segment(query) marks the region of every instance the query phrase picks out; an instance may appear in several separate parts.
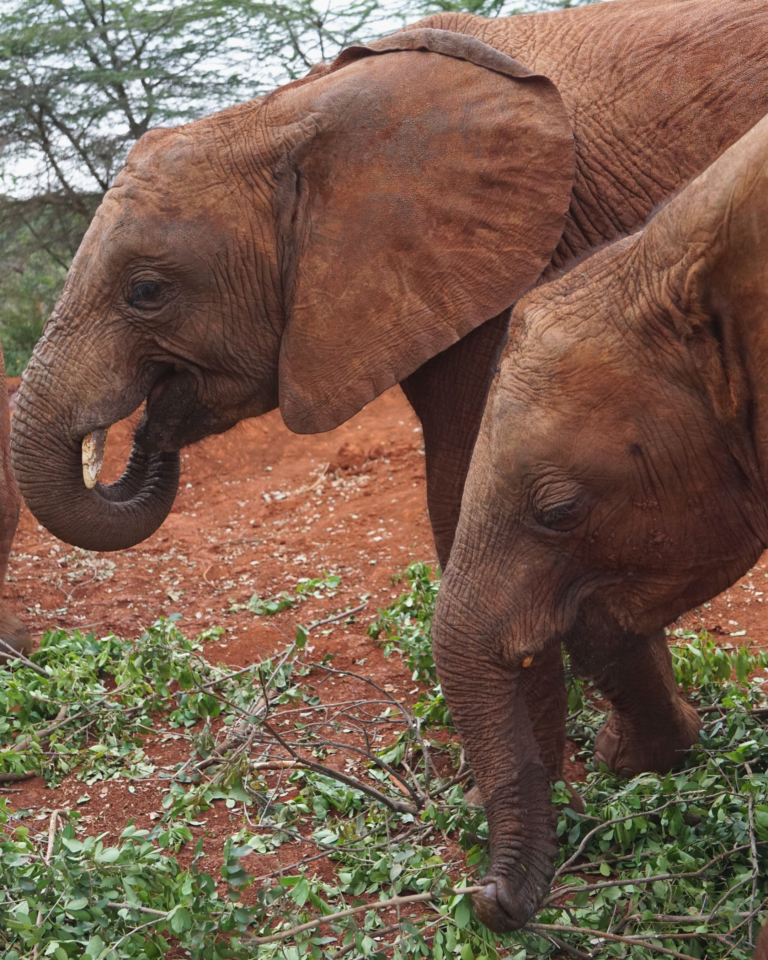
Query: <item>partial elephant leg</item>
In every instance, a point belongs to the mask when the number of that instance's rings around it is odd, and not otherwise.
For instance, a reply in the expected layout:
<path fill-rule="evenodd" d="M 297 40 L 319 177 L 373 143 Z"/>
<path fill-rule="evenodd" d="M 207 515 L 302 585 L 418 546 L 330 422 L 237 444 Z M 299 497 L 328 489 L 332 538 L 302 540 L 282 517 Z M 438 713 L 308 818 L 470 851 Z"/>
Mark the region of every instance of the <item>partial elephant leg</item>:
<path fill-rule="evenodd" d="M 21 500 L 11 465 L 10 442 L 10 414 L 7 399 L 7 385 L 3 358 L 0 350 L 0 642 L 0 664 L 6 660 L 6 654 L 16 651 L 26 654 L 30 652 L 32 644 L 31 638 L 25 627 L 8 609 L 2 598 L 9 556 L 18 521 Z"/>
<path fill-rule="evenodd" d="M 448 561 L 459 516 L 465 480 L 500 350 L 507 335 L 510 310 L 496 316 L 423 365 L 401 383 L 402 389 L 421 422 L 424 434 L 428 507 L 438 559 L 444 570 Z"/>
<path fill-rule="evenodd" d="M 753 960 L 768 960 L 768 921 L 762 928 L 762 930 L 754 955 Z"/>
<path fill-rule="evenodd" d="M 681 763 L 690 747 L 698 741 L 701 724 L 697 712 L 679 694 L 673 672 L 671 655 L 663 629 L 646 638 L 626 633 L 601 640 L 600 634 L 579 625 L 565 641 L 577 673 L 592 680 L 611 705 L 610 717 L 598 733 L 595 745 L 595 759 L 606 763 L 611 770 L 622 775 L 633 776 L 646 771 L 665 773 Z"/>

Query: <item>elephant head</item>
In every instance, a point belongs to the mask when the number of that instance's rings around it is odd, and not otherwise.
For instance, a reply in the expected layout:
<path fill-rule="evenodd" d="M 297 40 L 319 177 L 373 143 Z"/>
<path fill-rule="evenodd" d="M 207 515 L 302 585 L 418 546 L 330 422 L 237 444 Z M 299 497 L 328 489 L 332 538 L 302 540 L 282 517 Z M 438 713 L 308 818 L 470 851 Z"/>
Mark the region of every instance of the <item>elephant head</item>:
<path fill-rule="evenodd" d="M 751 567 L 768 543 L 768 122 L 765 118 L 657 213 L 643 230 L 595 254 L 558 279 L 524 296 L 513 312 L 509 339 L 492 387 L 467 481 L 455 544 L 439 596 L 433 629 L 438 672 L 488 811 L 492 860 L 485 889 L 475 900 L 478 915 L 497 930 L 516 929 L 532 916 L 552 876 L 555 844 L 547 778 L 521 690 L 527 667 L 573 636 L 594 645 L 614 636 L 613 658 L 636 658 L 638 637 L 663 636 L 663 626 L 731 585 Z M 641 708 L 652 714 L 669 691 L 651 691 Z M 619 695 L 632 697 L 632 677 Z"/>
<path fill-rule="evenodd" d="M 477 39 L 441 30 L 421 29 L 343 53 L 333 65 L 257 100 L 182 127 L 151 132 L 139 141 L 94 218 L 18 392 L 13 441 L 14 464 L 22 494 L 34 515 L 60 539 L 99 551 L 127 547 L 149 536 L 163 520 L 175 499 L 179 448 L 278 406 L 288 427 L 301 433 L 329 430 L 468 332 L 505 309 L 540 276 L 561 235 L 574 172 L 572 133 L 560 96 L 551 82 Z M 112 487 L 98 483 L 99 458 L 108 427 L 147 401 L 126 472 Z"/>

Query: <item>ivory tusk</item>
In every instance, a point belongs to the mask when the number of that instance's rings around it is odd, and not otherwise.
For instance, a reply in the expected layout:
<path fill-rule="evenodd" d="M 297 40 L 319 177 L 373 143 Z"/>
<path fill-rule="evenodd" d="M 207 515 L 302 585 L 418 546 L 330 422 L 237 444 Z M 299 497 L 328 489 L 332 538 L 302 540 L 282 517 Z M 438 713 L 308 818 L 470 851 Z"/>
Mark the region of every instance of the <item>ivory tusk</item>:
<path fill-rule="evenodd" d="M 92 489 L 96 486 L 102 468 L 107 437 L 110 428 L 103 428 L 94 431 L 83 438 L 81 455 L 82 461 L 84 483 L 88 489 Z"/>

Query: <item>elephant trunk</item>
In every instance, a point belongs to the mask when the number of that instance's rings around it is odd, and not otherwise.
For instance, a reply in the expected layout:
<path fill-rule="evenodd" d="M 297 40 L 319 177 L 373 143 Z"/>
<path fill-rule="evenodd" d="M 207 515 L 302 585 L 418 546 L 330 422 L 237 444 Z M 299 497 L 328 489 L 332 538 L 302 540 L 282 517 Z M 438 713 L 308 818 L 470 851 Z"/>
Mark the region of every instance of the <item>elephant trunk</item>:
<path fill-rule="evenodd" d="M 36 385 L 43 373 L 41 361 L 33 357 L 17 396 L 12 435 L 13 466 L 20 490 L 29 508 L 40 523 L 61 540 L 82 548 L 97 551 L 110 551 L 131 547 L 149 537 L 162 523 L 173 505 L 179 481 L 179 452 L 148 452 L 135 442 L 124 475 L 112 485 L 99 484 L 95 475 L 87 487 L 84 478 L 83 440 L 92 432 L 101 432 L 113 422 L 131 413 L 142 400 L 125 395 L 120 409 L 104 421 L 81 426 L 72 409 L 55 409 L 54 390 L 38 391 Z M 43 383 L 53 380 L 49 375 L 43 377 Z M 78 427 L 67 426 L 78 421 Z"/>
<path fill-rule="evenodd" d="M 539 752 L 527 707 L 522 678 L 523 665 L 506 663 L 493 632 L 483 628 L 479 611 L 471 609 L 453 587 L 460 578 L 453 575 L 450 564 L 438 598 L 433 628 L 434 652 L 439 679 L 479 788 L 487 814 L 490 837 L 490 867 L 483 881 L 484 889 L 473 897 L 474 912 L 485 925 L 499 933 L 519 929 L 534 915 L 553 877 L 557 845 L 549 779 Z"/>

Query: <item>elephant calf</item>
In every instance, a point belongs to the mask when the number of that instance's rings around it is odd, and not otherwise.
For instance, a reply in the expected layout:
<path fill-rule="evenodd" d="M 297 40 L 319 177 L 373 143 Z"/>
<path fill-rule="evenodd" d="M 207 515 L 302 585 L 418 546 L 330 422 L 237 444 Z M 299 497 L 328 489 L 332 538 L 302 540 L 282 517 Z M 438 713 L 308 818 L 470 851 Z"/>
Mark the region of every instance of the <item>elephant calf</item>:
<path fill-rule="evenodd" d="M 498 932 L 519 928 L 533 915 L 552 878 L 556 844 L 549 782 L 561 776 L 566 707 L 560 644 L 564 643 L 578 672 L 593 680 L 613 709 L 595 744 L 596 756 L 618 773 L 667 772 L 699 737 L 699 717 L 677 692 L 663 626 L 731 585 L 753 565 L 768 544 L 768 116 L 656 214 L 643 230 L 598 252 L 558 279 L 524 296 L 513 313 L 510 338 L 494 380 L 466 485 L 456 540 L 439 596 L 434 624 L 435 657 L 442 686 L 473 768 L 489 820 L 491 866 L 474 906 L 480 919 Z"/>

